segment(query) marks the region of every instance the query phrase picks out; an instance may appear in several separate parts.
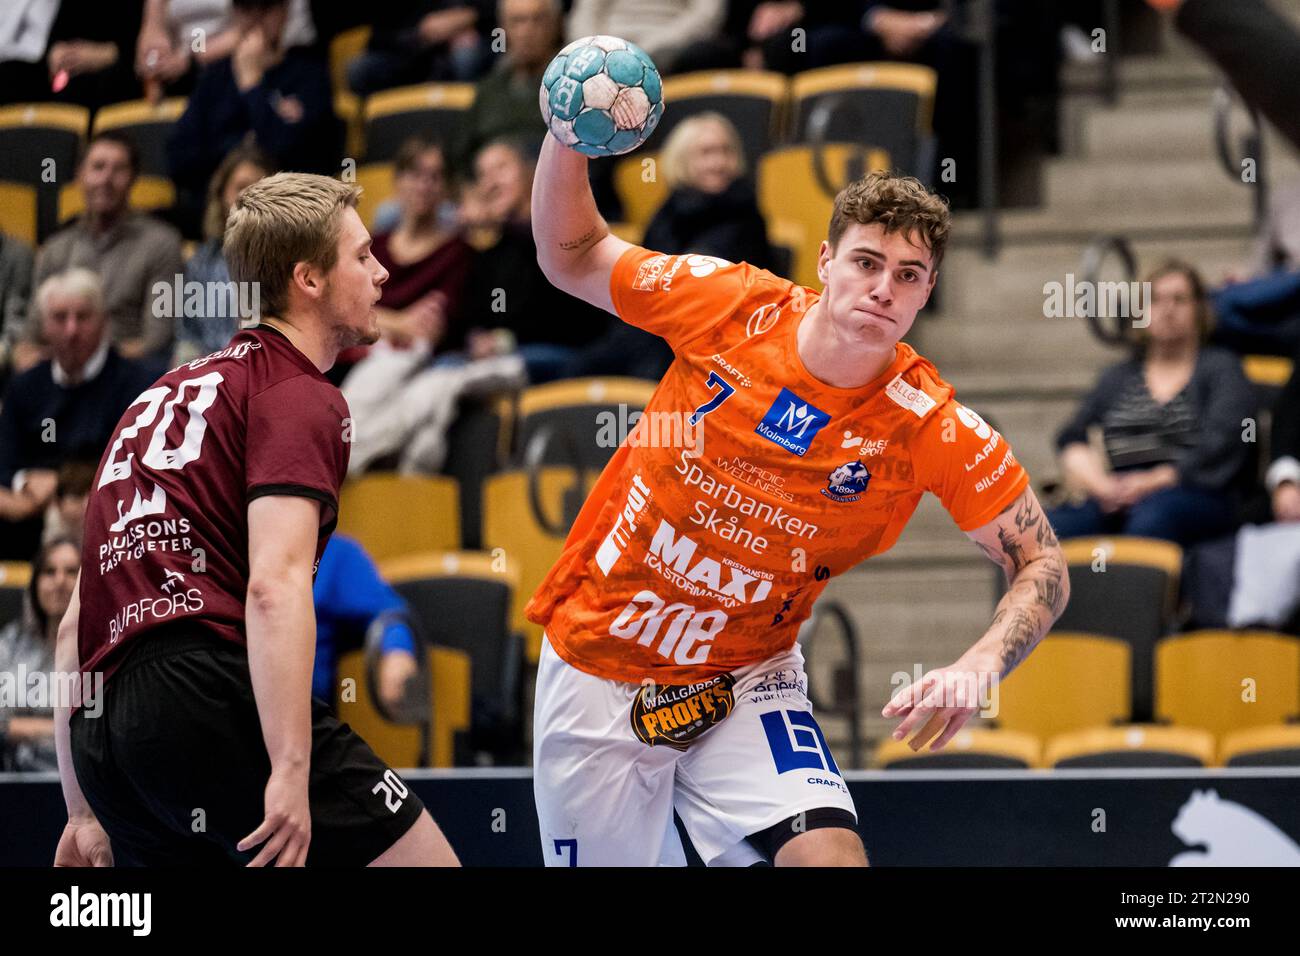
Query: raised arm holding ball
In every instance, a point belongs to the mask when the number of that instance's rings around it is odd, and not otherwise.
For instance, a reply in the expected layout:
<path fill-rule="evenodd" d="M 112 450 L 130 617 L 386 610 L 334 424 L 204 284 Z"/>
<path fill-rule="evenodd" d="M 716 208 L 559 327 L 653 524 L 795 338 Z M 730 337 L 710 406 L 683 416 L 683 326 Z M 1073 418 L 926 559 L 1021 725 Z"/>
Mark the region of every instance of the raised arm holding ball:
<path fill-rule="evenodd" d="M 937 750 L 953 738 L 1040 640 L 1065 607 L 1070 586 L 1060 549 L 1024 470 L 999 432 L 960 402 L 932 364 L 902 340 L 931 294 L 950 228 L 947 205 L 913 178 L 871 173 L 840 191 L 818 259 L 821 293 L 752 266 L 706 255 L 661 255 L 611 236 L 588 187 L 587 156 L 615 155 L 638 145 L 649 132 L 633 125 L 644 96 L 655 122 L 660 109 L 643 69 L 639 89 L 616 80 L 629 65 L 623 41 L 597 36 L 567 46 L 547 70 L 540 98 L 550 128 L 533 183 L 533 226 L 541 268 L 556 286 L 666 340 L 676 356 L 629 439 L 615 452 L 577 518 L 558 562 L 528 603 L 525 614 L 545 629 L 534 700 L 534 780 L 544 859 L 548 865 L 682 865 L 686 859 L 672 819 L 676 810 L 701 856 L 709 865 L 866 865 L 852 798 L 812 711 L 797 633 L 829 579 L 894 545 L 925 491 L 937 495 L 960 529 L 1007 573 L 1008 591 L 965 655 L 894 694 L 883 715 L 901 718 L 894 737 Z"/>

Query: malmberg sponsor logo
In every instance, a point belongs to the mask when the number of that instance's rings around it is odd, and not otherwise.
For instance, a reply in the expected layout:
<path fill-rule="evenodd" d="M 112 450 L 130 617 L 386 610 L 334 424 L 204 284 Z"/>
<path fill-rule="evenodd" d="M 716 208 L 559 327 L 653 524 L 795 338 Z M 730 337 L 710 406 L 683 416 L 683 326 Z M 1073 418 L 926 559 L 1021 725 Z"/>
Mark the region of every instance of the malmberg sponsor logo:
<path fill-rule="evenodd" d="M 0 709 L 44 709 L 60 707 L 82 707 L 88 717 L 99 717 L 102 712 L 103 672 L 66 672 L 29 670 L 21 662 L 14 671 L 0 671 Z"/>
<path fill-rule="evenodd" d="M 1048 318 L 1134 318 L 1133 327 L 1144 328 L 1149 324 L 1148 308 L 1151 301 L 1151 284 L 1147 282 L 1093 282 L 1089 280 L 1076 280 L 1074 274 L 1067 273 L 1065 282 L 1049 281 L 1044 284 L 1044 316 Z"/>
<path fill-rule="evenodd" d="M 73 885 L 68 893 L 56 893 L 51 898 L 50 925 L 54 927 L 130 927 L 134 936 L 148 936 L 151 931 L 151 894 L 147 892 L 127 893 L 82 893 L 77 885 Z"/>
<path fill-rule="evenodd" d="M 152 313 L 157 318 L 204 317 L 210 318 L 225 317 L 255 321 L 260 319 L 260 292 L 258 282 L 213 282 L 185 281 L 184 274 L 176 273 L 171 283 L 161 279 L 153 285 L 151 291 L 153 296 Z"/>

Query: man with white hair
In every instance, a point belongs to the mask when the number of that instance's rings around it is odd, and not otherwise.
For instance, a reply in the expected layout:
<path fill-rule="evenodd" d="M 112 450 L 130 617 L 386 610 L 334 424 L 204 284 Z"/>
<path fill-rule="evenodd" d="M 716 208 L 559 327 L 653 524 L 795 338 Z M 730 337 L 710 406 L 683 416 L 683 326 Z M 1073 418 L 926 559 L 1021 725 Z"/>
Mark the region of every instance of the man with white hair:
<path fill-rule="evenodd" d="M 59 465 L 77 459 L 97 460 L 118 419 L 133 399 L 151 383 L 148 368 L 119 354 L 109 340 L 102 282 L 96 273 L 86 268 L 75 268 L 46 278 L 38 288 L 35 303 L 43 339 L 48 345 L 51 357 L 11 379 L 0 412 L 0 559 L 28 559 L 39 541 L 40 517 L 55 494 Z"/>

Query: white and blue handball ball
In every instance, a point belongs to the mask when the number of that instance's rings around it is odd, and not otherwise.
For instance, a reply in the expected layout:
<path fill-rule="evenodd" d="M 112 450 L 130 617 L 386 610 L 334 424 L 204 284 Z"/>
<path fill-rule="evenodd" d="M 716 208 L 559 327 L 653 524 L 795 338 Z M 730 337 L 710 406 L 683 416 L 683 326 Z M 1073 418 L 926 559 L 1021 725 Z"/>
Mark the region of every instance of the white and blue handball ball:
<path fill-rule="evenodd" d="M 590 157 L 604 157 L 625 154 L 637 148 L 652 134 L 664 111 L 661 76 L 649 55 L 633 43 L 611 36 L 590 36 L 574 41 L 563 48 L 546 68 L 539 93 L 542 114 L 553 135 L 564 145 Z"/>

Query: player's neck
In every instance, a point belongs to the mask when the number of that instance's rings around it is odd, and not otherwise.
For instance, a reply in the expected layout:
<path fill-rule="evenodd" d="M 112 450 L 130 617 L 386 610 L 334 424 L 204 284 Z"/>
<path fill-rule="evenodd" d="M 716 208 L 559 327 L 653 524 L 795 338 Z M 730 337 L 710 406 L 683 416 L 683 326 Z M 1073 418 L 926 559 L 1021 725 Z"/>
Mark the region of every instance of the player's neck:
<path fill-rule="evenodd" d="M 860 344 L 840 341 L 835 334 L 828 316 L 822 308 L 823 300 L 818 299 L 809 309 L 800 322 L 795 335 L 799 357 L 808 373 L 821 382 L 832 387 L 850 389 L 866 385 L 881 375 L 895 358 L 895 342 L 888 342 L 883 350 L 864 348 Z"/>
<path fill-rule="evenodd" d="M 262 325 L 268 326 L 283 334 L 317 369 L 323 373 L 329 370 L 336 361 L 338 350 L 337 345 L 331 342 L 317 323 L 307 323 L 295 320 L 291 317 L 263 316 L 260 321 Z"/>

